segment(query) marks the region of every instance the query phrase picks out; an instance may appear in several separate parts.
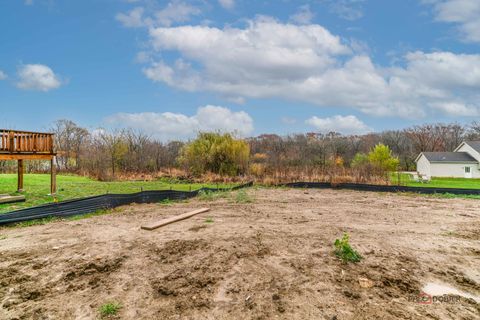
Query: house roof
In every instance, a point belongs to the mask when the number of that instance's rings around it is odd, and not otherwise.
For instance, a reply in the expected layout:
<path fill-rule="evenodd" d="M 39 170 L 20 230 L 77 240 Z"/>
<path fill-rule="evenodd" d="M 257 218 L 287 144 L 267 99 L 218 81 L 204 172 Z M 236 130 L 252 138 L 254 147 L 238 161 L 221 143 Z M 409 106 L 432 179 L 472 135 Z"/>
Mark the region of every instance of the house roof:
<path fill-rule="evenodd" d="M 469 154 L 466 152 L 423 152 L 422 154 L 426 157 L 429 162 L 471 162 L 478 163 L 478 161 Z M 479 149 L 480 147 L 480 140 L 479 143 Z"/>
<path fill-rule="evenodd" d="M 476 151 L 480 153 L 480 141 L 476 140 L 478 141 L 465 141 L 465 143 L 469 145 L 471 147 Z"/>

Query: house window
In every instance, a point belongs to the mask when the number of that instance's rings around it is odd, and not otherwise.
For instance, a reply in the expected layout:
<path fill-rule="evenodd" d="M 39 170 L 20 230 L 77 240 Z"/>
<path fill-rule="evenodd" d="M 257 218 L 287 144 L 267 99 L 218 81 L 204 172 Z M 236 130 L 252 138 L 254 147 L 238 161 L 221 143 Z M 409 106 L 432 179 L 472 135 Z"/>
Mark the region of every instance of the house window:
<path fill-rule="evenodd" d="M 468 167 L 465 167 L 465 173 L 470 173 L 470 169 L 472 168 Z"/>

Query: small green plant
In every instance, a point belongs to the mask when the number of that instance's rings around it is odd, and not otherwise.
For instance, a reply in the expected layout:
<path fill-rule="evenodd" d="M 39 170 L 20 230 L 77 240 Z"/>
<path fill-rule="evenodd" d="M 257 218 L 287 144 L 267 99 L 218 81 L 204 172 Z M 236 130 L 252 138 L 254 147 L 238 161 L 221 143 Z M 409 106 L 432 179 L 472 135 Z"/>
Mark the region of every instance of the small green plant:
<path fill-rule="evenodd" d="M 449 236 L 454 237 L 458 235 L 455 231 L 448 231 L 440 234 L 443 236 Z"/>
<path fill-rule="evenodd" d="M 206 201 L 212 201 L 214 196 L 213 194 L 214 193 L 210 191 L 200 190 L 198 193 L 198 199 Z"/>
<path fill-rule="evenodd" d="M 252 203 L 253 201 L 253 199 L 247 194 L 245 190 L 239 190 L 236 195 L 235 200 L 236 203 Z"/>
<path fill-rule="evenodd" d="M 166 205 L 166 206 L 174 204 L 172 203 L 174 202 L 170 199 L 166 198 L 167 199 L 164 199 L 160 201 L 159 202 L 160 205 Z"/>
<path fill-rule="evenodd" d="M 212 217 L 207 217 L 205 221 L 205 223 L 213 223 L 214 221 Z"/>
<path fill-rule="evenodd" d="M 0 233 L 0 240 L 2 240 L 7 239 L 7 235 L 1 235 Z"/>
<path fill-rule="evenodd" d="M 352 248 L 349 242 L 349 235 L 345 232 L 342 238 L 343 239 L 336 239 L 334 243 L 335 249 L 335 253 L 344 263 L 353 262 L 355 263 L 361 261 L 362 257 L 356 250 Z"/>
<path fill-rule="evenodd" d="M 110 302 L 112 303 L 107 303 L 101 306 L 100 309 L 100 314 L 102 318 L 105 318 L 116 315 L 118 312 L 122 307 L 120 303 L 114 302 Z"/>
<path fill-rule="evenodd" d="M 206 201 L 213 201 L 221 198 L 225 198 L 227 197 L 229 193 L 224 191 L 212 191 L 200 190 L 198 194 L 198 198 L 201 200 Z"/>

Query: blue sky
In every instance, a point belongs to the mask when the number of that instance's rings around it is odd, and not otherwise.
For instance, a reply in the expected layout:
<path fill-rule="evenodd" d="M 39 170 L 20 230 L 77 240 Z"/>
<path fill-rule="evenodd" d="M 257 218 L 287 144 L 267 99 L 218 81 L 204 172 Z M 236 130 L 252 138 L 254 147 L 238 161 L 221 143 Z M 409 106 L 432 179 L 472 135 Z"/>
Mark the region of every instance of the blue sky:
<path fill-rule="evenodd" d="M 73 1 L 47 0 L 0 1 L 0 127 L 30 130 L 46 130 L 56 119 L 67 118 L 91 129 L 102 127 L 132 127 L 164 140 L 189 138 L 199 130 L 236 131 L 239 135 L 248 136 L 264 133 L 325 132 L 333 130 L 348 134 L 382 130 L 435 121 L 467 123 L 478 118 L 480 111 L 480 0 L 325 0 L 295 1 L 199 0 L 95 0 Z"/>

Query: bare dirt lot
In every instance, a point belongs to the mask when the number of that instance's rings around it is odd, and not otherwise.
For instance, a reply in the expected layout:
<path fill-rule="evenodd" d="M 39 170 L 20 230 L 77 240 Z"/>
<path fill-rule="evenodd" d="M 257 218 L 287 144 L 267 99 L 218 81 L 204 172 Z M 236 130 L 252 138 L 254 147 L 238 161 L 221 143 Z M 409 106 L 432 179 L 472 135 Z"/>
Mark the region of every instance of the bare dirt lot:
<path fill-rule="evenodd" d="M 124 319 L 479 319 L 480 271 L 480 200 L 442 199 L 419 196 L 331 190 L 252 189 L 247 191 L 253 203 L 235 203 L 236 194 L 208 202 L 196 199 L 185 203 L 138 205 L 127 206 L 114 213 L 76 221 L 62 221 L 30 227 L 0 229 L 0 319 L 98 319 L 100 305 L 115 301 L 123 306 L 113 318 Z M 448 296 L 449 301 L 422 305 L 415 300 L 423 287 L 429 283 L 446 285 L 469 294 L 471 298 Z M 344 264 L 333 254 L 333 243 L 345 232 L 350 233 L 352 246 L 365 258 L 357 264 Z M 212 211 L 153 231 L 140 230 L 140 225 L 206 206 Z"/>

